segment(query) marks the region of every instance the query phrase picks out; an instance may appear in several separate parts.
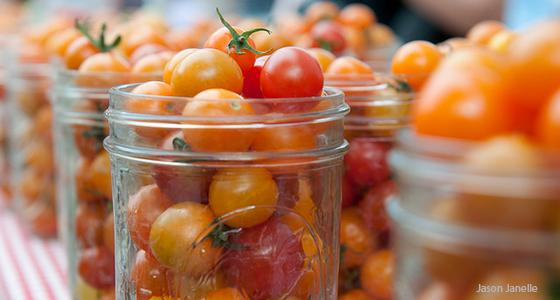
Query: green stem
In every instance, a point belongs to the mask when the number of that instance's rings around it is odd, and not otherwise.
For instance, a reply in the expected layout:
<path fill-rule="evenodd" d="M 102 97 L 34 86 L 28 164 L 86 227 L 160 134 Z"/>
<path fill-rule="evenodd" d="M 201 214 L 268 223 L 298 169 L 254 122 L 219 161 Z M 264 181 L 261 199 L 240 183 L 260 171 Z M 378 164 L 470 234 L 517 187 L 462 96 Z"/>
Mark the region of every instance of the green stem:
<path fill-rule="evenodd" d="M 242 50 L 247 50 L 258 55 L 263 55 L 268 53 L 271 51 L 270 49 L 264 52 L 256 50 L 252 47 L 248 41 L 250 36 L 254 33 L 264 31 L 271 35 L 271 31 L 265 28 L 257 28 L 239 33 L 233 27 L 223 16 L 218 8 L 216 8 L 217 13 L 221 22 L 230 33 L 232 35 L 232 39 L 228 44 L 228 50 L 234 49 L 236 54 L 241 55 L 246 53 Z"/>
<path fill-rule="evenodd" d="M 112 50 L 117 47 L 120 43 L 122 39 L 120 35 L 119 35 L 109 44 L 106 43 L 105 36 L 107 29 L 107 25 L 104 23 L 102 24 L 98 40 L 91 35 L 90 30 L 89 22 L 87 21 L 80 22 L 77 18 L 75 21 L 75 28 L 85 37 L 101 52 L 108 52 Z"/>

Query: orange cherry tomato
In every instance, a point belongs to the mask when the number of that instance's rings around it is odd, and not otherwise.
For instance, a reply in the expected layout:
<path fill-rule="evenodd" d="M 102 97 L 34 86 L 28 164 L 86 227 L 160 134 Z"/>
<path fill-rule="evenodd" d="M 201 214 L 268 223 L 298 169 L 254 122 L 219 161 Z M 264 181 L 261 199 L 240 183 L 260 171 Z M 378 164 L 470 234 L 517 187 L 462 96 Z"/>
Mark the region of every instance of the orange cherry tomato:
<path fill-rule="evenodd" d="M 159 262 L 165 266 L 181 272 L 185 275 L 195 277 L 201 276 L 211 270 L 216 264 L 222 252 L 222 248 L 213 247 L 211 239 L 202 240 L 209 232 L 212 224 L 216 217 L 212 211 L 208 206 L 194 202 L 186 201 L 174 205 L 165 210 L 155 221 L 152 225 L 150 233 L 150 245 L 152 252 Z"/>
<path fill-rule="evenodd" d="M 432 76 L 413 105 L 413 117 L 415 130 L 421 134 L 476 140 L 481 140 L 513 131 L 517 125 L 518 116 L 513 105 L 506 97 L 505 85 L 503 81 L 504 73 L 504 60 L 492 52 L 479 49 L 467 49 L 451 54 L 444 63 Z"/>
<path fill-rule="evenodd" d="M 477 24 L 468 31 L 467 35 L 467 39 L 475 43 L 482 45 L 488 45 L 493 36 L 505 29 L 504 25 L 501 22 L 490 20 L 484 21 Z"/>
<path fill-rule="evenodd" d="M 81 246 L 85 248 L 103 245 L 103 228 L 106 212 L 105 204 L 99 203 L 83 203 L 78 206 L 75 219 L 76 225 L 76 238 Z"/>
<path fill-rule="evenodd" d="M 365 291 L 358 289 L 353 289 L 355 290 L 351 290 L 341 295 L 338 299 L 339 300 L 373 300 Z"/>
<path fill-rule="evenodd" d="M 63 58 L 65 65 L 68 69 L 74 70 L 78 70 L 83 61 L 97 53 L 100 51 L 85 37 L 80 37 L 72 41 L 64 53 L 64 58 Z"/>
<path fill-rule="evenodd" d="M 24 212 L 25 219 L 29 221 L 31 229 L 34 233 L 41 237 L 52 237 L 56 236 L 57 232 L 57 214 L 56 209 L 52 205 L 47 202 L 41 202 L 36 203 Z"/>
<path fill-rule="evenodd" d="M 77 200 L 81 202 L 97 202 L 103 200 L 103 196 L 95 191 L 95 189 L 92 184 L 91 173 L 90 174 L 91 161 L 88 159 L 80 158 L 75 171 L 75 185 Z"/>
<path fill-rule="evenodd" d="M 173 204 L 161 191 L 155 184 L 142 187 L 129 200 L 127 207 L 127 220 L 128 228 L 132 240 L 137 247 L 150 253 L 149 242 L 150 231 L 153 223 L 159 216 L 164 211 Z"/>
<path fill-rule="evenodd" d="M 365 63 L 353 57 L 347 56 L 343 56 L 345 57 L 340 57 L 334 60 L 327 69 L 325 73 L 329 76 L 342 75 L 373 75 L 373 71 L 371 67 Z"/>
<path fill-rule="evenodd" d="M 233 92 L 222 89 L 210 89 L 200 93 L 191 101 L 186 105 L 183 111 L 183 116 L 192 117 L 204 117 L 209 118 L 251 116 L 255 114 L 252 106 L 248 103 L 239 95 Z M 222 128 L 184 128 L 183 132 L 185 140 L 192 149 L 196 151 L 225 152 L 247 151 L 253 142 L 255 135 L 255 130 L 248 129 Z"/>
<path fill-rule="evenodd" d="M 307 150 L 315 148 L 316 142 L 316 135 L 310 126 L 287 126 L 277 126 L 260 129 L 251 147 L 254 151 L 298 151 Z"/>
<path fill-rule="evenodd" d="M 116 54 L 112 53 L 97 53 L 85 59 L 80 66 L 79 69 L 80 72 L 126 72 L 130 71 L 130 66 L 128 62 L 122 57 Z"/>
<path fill-rule="evenodd" d="M 488 45 L 489 48 L 501 54 L 507 54 L 508 51 L 510 46 L 513 41 L 518 35 L 517 33 L 510 31 L 506 30 L 502 30 L 502 31 L 494 35 L 489 42 Z"/>
<path fill-rule="evenodd" d="M 95 193 L 98 193 L 102 195 L 107 199 L 112 199 L 111 185 L 112 187 L 110 168 L 111 170 L 109 154 L 105 151 L 99 153 L 93 161 L 90 167 L 91 184 L 95 191 Z"/>
<path fill-rule="evenodd" d="M 305 13 L 305 17 L 310 24 L 313 24 L 321 20 L 330 19 L 335 19 L 339 14 L 339 10 L 338 6 L 334 3 L 329 1 L 318 1 L 311 4 L 307 9 Z"/>
<path fill-rule="evenodd" d="M 375 299 L 392 299 L 393 291 L 393 279 L 395 260 L 394 254 L 389 250 L 380 250 L 367 258 L 361 269 L 361 273 L 360 280 L 362 288 L 372 297 Z"/>
<path fill-rule="evenodd" d="M 163 35 L 154 29 L 147 26 L 142 26 L 128 34 L 124 37 L 120 46 L 126 56 L 129 57 L 133 54 L 134 51 L 143 45 L 150 44 L 158 44 L 163 46 L 167 45 L 163 36 Z"/>
<path fill-rule="evenodd" d="M 171 77 L 171 85 L 175 95 L 191 97 L 205 90 L 215 88 L 220 88 L 228 90 L 238 94 L 242 92 L 243 84 L 243 75 L 241 70 L 237 63 L 229 56 L 223 52 L 215 49 L 199 49 L 186 57 L 177 65 Z"/>
<path fill-rule="evenodd" d="M 335 59 L 335 55 L 328 51 L 324 49 L 320 48 L 310 48 L 312 49 L 307 49 L 307 52 L 317 60 L 323 72 L 327 72 L 326 71 L 330 65 Z"/>
<path fill-rule="evenodd" d="M 376 22 L 376 17 L 373 11 L 367 5 L 356 3 L 346 5 L 340 13 L 338 20 L 342 23 L 342 24 L 363 30 L 367 28 Z"/>
<path fill-rule="evenodd" d="M 153 54 L 164 52 L 171 52 L 171 50 L 165 46 L 158 44 L 146 44 L 137 48 L 131 55 L 129 59 L 129 60 L 133 65 L 137 63 L 140 59 L 148 55 Z"/>
<path fill-rule="evenodd" d="M 551 21 L 531 27 L 530 29 L 520 33 L 518 37 L 511 43 L 508 53 L 508 57 L 511 67 L 507 74 L 509 78 L 508 94 L 508 98 L 514 102 L 520 105 L 529 113 L 536 114 L 550 98 L 560 85 L 560 60 L 556 57 L 560 50 L 560 39 L 557 37 L 560 30 L 560 21 Z"/>
<path fill-rule="evenodd" d="M 366 259 L 376 248 L 376 241 L 374 237 L 367 227 L 361 216 L 359 209 L 355 207 L 351 207 L 343 210 L 341 215 L 340 230 L 340 243 L 343 248 L 342 263 L 342 268 L 349 268 L 361 265 Z"/>
<path fill-rule="evenodd" d="M 111 250 L 114 254 L 115 248 L 114 234 L 115 228 L 114 217 L 113 213 L 110 212 L 107 216 L 104 222 L 103 227 L 103 240 L 104 246 Z"/>
<path fill-rule="evenodd" d="M 428 42 L 422 41 L 414 41 L 406 44 L 399 48 L 393 58 L 391 68 L 393 73 L 403 77 L 411 86 L 415 91 L 419 91 L 423 86 L 429 76 L 438 66 L 443 57 L 443 56 L 438 47 Z"/>
<path fill-rule="evenodd" d="M 138 60 L 133 66 L 131 71 L 134 73 L 163 73 L 166 65 L 171 59 L 175 54 L 172 52 L 162 52 L 160 53 L 150 54 L 143 57 Z"/>
<path fill-rule="evenodd" d="M 550 101 L 543 109 L 538 120 L 537 130 L 537 135 L 540 143 L 545 146 L 552 149 L 560 150 L 560 90 L 554 94 Z"/>
<path fill-rule="evenodd" d="M 227 226 L 248 228 L 262 223 L 269 219 L 275 211 L 275 206 L 278 200 L 278 188 L 270 172 L 262 168 L 242 168 L 237 169 L 229 169 L 221 170 L 214 176 L 210 186 L 209 197 L 209 205 L 217 216 L 223 216 L 236 211 L 253 206 L 255 207 L 243 212 L 237 213 L 233 216 L 229 218 L 225 218 L 223 221 Z"/>
<path fill-rule="evenodd" d="M 205 299 L 208 300 L 249 300 L 248 296 L 243 293 L 237 289 L 235 288 L 224 288 L 220 289 L 209 292 Z"/>
<path fill-rule="evenodd" d="M 62 31 L 60 31 L 53 35 L 47 42 L 46 46 L 45 46 L 48 53 L 62 58 L 70 44 L 82 35 L 74 28 L 69 28 Z"/>
<path fill-rule="evenodd" d="M 171 83 L 171 79 L 174 71 L 177 66 L 189 55 L 193 53 L 199 49 L 192 48 L 190 49 L 184 49 L 177 53 L 169 60 L 164 68 L 163 81 L 169 84 Z"/>
<path fill-rule="evenodd" d="M 169 48 L 173 50 L 178 51 L 189 48 L 194 48 L 199 46 L 201 37 L 199 32 L 197 32 L 191 28 L 183 29 L 173 30 L 169 31 L 165 36 L 166 43 L 169 47 Z"/>

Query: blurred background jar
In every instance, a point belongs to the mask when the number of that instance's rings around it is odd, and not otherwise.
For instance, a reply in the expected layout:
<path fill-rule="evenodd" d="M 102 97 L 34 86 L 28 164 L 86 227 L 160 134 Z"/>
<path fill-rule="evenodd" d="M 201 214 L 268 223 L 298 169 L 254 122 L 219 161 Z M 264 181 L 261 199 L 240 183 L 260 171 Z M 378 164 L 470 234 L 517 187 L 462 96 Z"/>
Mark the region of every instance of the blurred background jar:
<path fill-rule="evenodd" d="M 391 160 L 396 171 L 400 197 L 390 204 L 390 212 L 394 222 L 396 237 L 396 251 L 398 259 L 396 281 L 396 299 L 430 299 L 436 294 L 446 299 L 553 299 L 556 295 L 560 277 L 560 257 L 557 251 L 560 208 L 559 163 L 557 156 L 535 147 L 520 135 L 497 137 L 486 142 L 471 142 L 434 137 L 418 136 L 411 132 L 403 132 Z"/>
<path fill-rule="evenodd" d="M 326 85 L 338 88 L 344 92 L 346 102 L 351 106 L 351 113 L 345 117 L 344 124 L 345 136 L 350 144 L 350 148 L 344 159 L 345 172 L 342 182 L 342 205 L 340 243 L 341 253 L 339 280 L 339 299 L 353 299 L 360 296 L 375 299 L 392 299 L 393 292 L 394 255 L 390 246 L 392 235 L 391 228 L 386 208 L 387 199 L 395 192 L 395 187 L 386 157 L 393 146 L 395 132 L 409 125 L 408 113 L 413 97 L 413 93 L 407 84 L 388 74 L 375 73 L 368 65 L 355 59 L 345 57 L 334 60 L 328 67 L 326 73 Z M 340 65 L 346 66 L 344 70 L 353 69 L 352 74 L 338 72 Z"/>
<path fill-rule="evenodd" d="M 137 86 L 124 86 L 113 90 L 107 115 L 112 133 L 104 143 L 111 155 L 115 205 L 117 298 L 147 299 L 158 297 L 203 298 L 207 296 L 234 293 L 252 299 L 281 299 L 291 296 L 307 299 L 330 299 L 335 297 L 338 266 L 338 233 L 342 168 L 342 157 L 347 148 L 343 135 L 343 116 L 349 111 L 339 91 L 327 89 L 324 96 L 311 98 L 277 99 L 186 98 L 144 95 L 130 92 Z M 180 114 L 187 106 L 198 107 L 206 103 L 235 109 L 238 113 L 209 120 L 198 114 L 187 116 Z M 156 101 L 167 113 L 147 114 L 134 108 L 147 101 Z M 282 107 L 283 113 L 264 113 L 271 107 Z M 308 109 L 302 111 L 294 109 L 301 106 Z M 252 107 L 263 114 L 254 114 Z"/>

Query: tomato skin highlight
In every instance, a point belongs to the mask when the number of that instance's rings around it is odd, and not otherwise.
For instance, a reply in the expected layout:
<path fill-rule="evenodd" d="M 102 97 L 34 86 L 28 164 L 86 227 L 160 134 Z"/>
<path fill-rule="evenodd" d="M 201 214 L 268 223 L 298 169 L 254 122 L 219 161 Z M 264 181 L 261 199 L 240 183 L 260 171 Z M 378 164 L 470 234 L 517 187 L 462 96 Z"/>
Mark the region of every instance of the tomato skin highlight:
<path fill-rule="evenodd" d="M 295 47 L 286 47 L 278 50 L 272 54 L 266 62 L 261 72 L 260 81 L 262 94 L 264 98 L 285 98 L 316 97 L 321 96 L 323 88 L 323 74 L 319 63 L 303 49 Z M 309 109 L 316 105 L 314 101 L 292 104 L 274 104 L 276 110 L 284 112 L 293 110 L 298 111 Z"/>
<path fill-rule="evenodd" d="M 288 293 L 302 275 L 305 257 L 301 241 L 288 226 L 277 219 L 273 219 L 258 226 L 243 230 L 240 234 L 232 238 L 232 242 L 245 246 L 241 251 L 231 250 L 226 253 L 223 260 L 226 278 L 238 288 L 247 292 L 249 298 L 254 300 L 277 299 Z"/>
<path fill-rule="evenodd" d="M 548 104 L 544 106 L 540 115 L 538 119 L 537 128 L 537 136 L 541 144 L 548 148 L 558 151 L 560 151 L 560 89 L 550 100 Z"/>

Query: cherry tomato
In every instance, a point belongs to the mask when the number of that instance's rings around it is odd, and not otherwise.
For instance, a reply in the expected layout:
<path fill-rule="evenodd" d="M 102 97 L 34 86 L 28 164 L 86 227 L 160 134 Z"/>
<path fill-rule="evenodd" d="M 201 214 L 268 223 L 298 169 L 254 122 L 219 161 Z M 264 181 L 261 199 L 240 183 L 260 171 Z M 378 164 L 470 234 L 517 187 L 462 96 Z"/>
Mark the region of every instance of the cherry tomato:
<path fill-rule="evenodd" d="M 174 108 L 172 103 L 161 99 L 145 97 L 133 98 L 125 103 L 125 108 L 129 111 L 133 113 L 155 115 L 169 115 L 174 113 Z M 171 86 L 164 82 L 158 81 L 150 81 L 141 84 L 133 89 L 130 93 L 142 95 L 165 96 L 172 96 L 172 91 Z M 170 130 L 166 128 L 158 128 L 155 126 L 137 126 L 133 128 L 137 134 L 143 137 L 151 139 L 158 139 L 165 135 Z"/>
<path fill-rule="evenodd" d="M 149 300 L 153 297 L 171 296 L 171 291 L 168 278 L 173 274 L 161 265 L 143 250 L 139 250 L 136 255 L 135 261 L 131 273 L 131 281 L 134 283 L 136 291 L 136 300 Z"/>
<path fill-rule="evenodd" d="M 173 56 L 175 54 L 172 52 L 163 52 L 159 53 L 151 54 L 146 55 L 135 62 L 130 72 L 137 73 L 162 73 L 164 70 L 166 65 Z"/>
<path fill-rule="evenodd" d="M 339 16 L 338 19 L 344 25 L 364 30 L 376 22 L 376 17 L 373 11 L 366 5 L 358 3 L 353 3 L 344 7 Z"/>
<path fill-rule="evenodd" d="M 244 81 L 243 92 L 243 96 L 247 98 L 263 98 L 260 86 L 260 75 L 264 65 L 267 60 L 270 56 L 263 56 L 258 58 L 257 58 L 252 68 L 247 71 L 245 75 Z"/>
<path fill-rule="evenodd" d="M 85 59 L 79 67 L 79 71 L 84 73 L 89 72 L 127 72 L 130 70 L 130 66 L 128 62 L 122 57 L 116 54 L 110 53 L 97 53 Z"/>
<path fill-rule="evenodd" d="M 51 237 L 55 237 L 57 233 L 57 213 L 55 208 L 47 201 L 42 201 L 34 204 L 30 207 L 24 212 L 25 219 L 29 221 L 31 226 L 31 230 L 36 234 L 41 237 L 47 238 Z"/>
<path fill-rule="evenodd" d="M 335 59 L 336 58 L 333 53 L 321 48 L 310 48 L 312 49 L 307 49 L 307 52 L 317 60 L 323 72 L 327 72 L 326 71 L 330 65 Z"/>
<path fill-rule="evenodd" d="M 64 53 L 64 60 L 65 66 L 69 69 L 74 70 L 78 70 L 83 61 L 99 52 L 99 50 L 85 37 L 81 37 L 71 42 Z"/>
<path fill-rule="evenodd" d="M 147 44 L 156 44 L 160 45 L 165 46 L 165 40 L 163 36 L 157 31 L 147 26 L 143 26 L 136 29 L 130 34 L 126 36 L 123 39 L 120 46 L 126 56 L 129 57 L 140 47 Z"/>
<path fill-rule="evenodd" d="M 323 88 L 323 75 L 319 63 L 303 49 L 294 47 L 286 47 L 278 50 L 272 54 L 266 62 L 261 72 L 261 76 L 260 80 L 263 97 L 268 98 L 285 98 L 308 97 L 321 96 Z M 316 102 L 302 102 L 304 103 L 290 104 L 286 105 L 277 103 L 274 107 L 280 111 L 289 111 L 293 110 L 298 111 L 309 109 L 316 105 Z"/>
<path fill-rule="evenodd" d="M 376 299 L 392 299 L 393 291 L 393 279 L 395 260 L 394 254 L 389 250 L 381 250 L 368 257 L 361 269 L 361 275 L 360 279 L 362 287 L 370 296 Z"/>
<path fill-rule="evenodd" d="M 393 181 L 386 181 L 386 182 L 376 185 L 367 192 L 359 204 L 363 218 L 370 231 L 375 232 L 382 232 L 388 230 L 390 225 L 389 217 L 386 211 L 386 203 L 388 199 L 395 191 L 395 185 Z"/>
<path fill-rule="evenodd" d="M 414 100 L 412 112 L 415 130 L 421 134 L 472 140 L 482 140 L 498 135 L 511 132 L 521 125 L 520 120 L 524 114 L 514 111 L 519 108 L 506 97 L 506 86 L 503 81 L 504 75 L 504 61 L 493 52 L 475 49 L 466 49 L 451 54 L 431 77 L 424 87 L 421 94 Z"/>
<path fill-rule="evenodd" d="M 259 168 L 240 168 L 236 169 L 226 169 L 218 171 L 214 177 L 210 186 L 209 199 L 210 206 L 217 216 L 223 216 L 241 209 L 247 208 L 252 206 L 256 207 L 241 213 L 237 213 L 230 218 L 226 218 L 223 222 L 229 226 L 248 228 L 263 223 L 275 212 L 275 206 L 278 200 L 278 188 L 270 172 L 265 169 Z"/>
<path fill-rule="evenodd" d="M 391 147 L 387 143 L 371 141 L 367 139 L 353 139 L 350 144 L 350 148 L 345 158 L 346 175 L 351 182 L 359 186 L 373 186 L 386 180 L 390 174 L 390 170 L 387 161 L 387 154 Z"/>
<path fill-rule="evenodd" d="M 501 22 L 490 20 L 487 21 L 484 21 L 477 24 L 471 28 L 467 34 L 467 39 L 475 43 L 482 45 L 487 45 L 494 36 L 506 28 L 504 26 Z"/>
<path fill-rule="evenodd" d="M 205 299 L 208 300 L 250 300 L 247 296 L 237 289 L 233 288 L 223 288 L 216 290 L 212 291 L 207 295 Z"/>
<path fill-rule="evenodd" d="M 348 56 L 344 56 L 335 59 L 329 66 L 326 71 L 326 73 L 329 77 L 329 78 L 334 76 L 336 79 L 336 75 L 365 75 L 369 78 L 373 79 L 373 71 L 371 67 L 363 62 L 353 57 Z"/>
<path fill-rule="evenodd" d="M 254 114 L 252 106 L 239 95 L 233 92 L 222 89 L 210 89 L 197 94 L 194 99 L 187 104 L 182 112 L 183 116 L 192 117 L 205 117 L 209 119 L 223 117 L 248 117 Z M 186 143 L 195 151 L 223 152 L 226 151 L 247 151 L 254 139 L 255 135 L 255 130 L 248 129 L 222 128 L 184 128 L 183 133 Z"/>
<path fill-rule="evenodd" d="M 506 30 L 502 30 L 493 36 L 489 42 L 488 45 L 489 48 L 503 55 L 507 55 L 509 48 L 513 41 L 518 35 L 517 33 L 510 31 Z"/>
<path fill-rule="evenodd" d="M 525 114 L 536 114 L 557 90 L 560 84 L 560 61 L 556 56 L 560 49 L 560 39 L 557 38 L 557 33 L 560 29 L 560 22 L 556 21 L 550 21 L 534 26 L 520 34 L 511 44 L 509 48 L 508 55 L 509 62 L 511 66 L 506 74 L 507 75 L 509 84 L 507 88 L 508 93 L 507 98 L 522 106 Z"/>
<path fill-rule="evenodd" d="M 233 59 L 237 62 L 243 73 L 246 75 L 248 71 L 252 68 L 255 62 L 256 58 L 256 54 L 246 49 L 239 49 L 242 54 L 237 54 L 237 48 L 228 49 L 228 45 L 232 39 L 232 35 L 227 28 L 223 27 L 212 34 L 204 44 L 204 48 L 213 48 L 221 51 L 229 55 Z M 249 37 L 246 42 L 253 48 L 255 47 L 253 40 Z M 234 27 L 235 31 L 239 34 L 243 34 L 243 30 L 239 28 Z"/>
<path fill-rule="evenodd" d="M 318 1 L 313 3 L 306 9 L 305 16 L 307 20 L 311 25 L 322 20 L 335 19 L 339 13 L 339 9 L 335 3 L 328 1 Z"/>
<path fill-rule="evenodd" d="M 537 135 L 541 144 L 552 149 L 560 150 L 560 91 L 558 91 L 551 99 L 549 103 L 544 107 L 540 115 L 537 127 Z"/>
<path fill-rule="evenodd" d="M 104 128 L 100 126 L 73 125 L 74 134 L 74 143 L 77 149 L 84 158 L 93 159 L 103 148 L 103 140 L 106 136 Z"/>
<path fill-rule="evenodd" d="M 353 184 L 350 180 L 348 176 L 344 175 L 341 185 L 342 195 L 342 208 L 345 208 L 351 206 L 355 201 L 357 196 L 357 192 L 356 189 Z"/>
<path fill-rule="evenodd" d="M 179 29 L 170 30 L 165 36 L 166 44 L 173 50 L 178 51 L 189 48 L 194 48 L 200 45 L 201 33 L 196 31 L 191 28 L 183 28 Z"/>
<path fill-rule="evenodd" d="M 425 41 L 412 41 L 400 47 L 393 57 L 391 68 L 393 73 L 403 77 L 412 87 L 416 91 L 420 90 L 431 73 L 436 69 L 443 57 L 443 55 L 440 51 L 437 46 Z"/>
<path fill-rule="evenodd" d="M 374 300 L 364 291 L 360 289 L 355 289 L 347 292 L 341 295 L 338 299 L 339 300 Z M 435 300 L 437 299 L 433 299 L 431 300 Z"/>
<path fill-rule="evenodd" d="M 92 183 L 91 175 L 90 171 L 91 165 L 91 161 L 85 158 L 81 158 L 78 163 L 75 172 L 75 184 L 77 200 L 81 202 L 97 202 L 103 200 L 103 195 L 97 193 L 95 188 Z"/>
<path fill-rule="evenodd" d="M 114 286 L 115 282 L 115 269 L 113 253 L 108 249 L 104 247 L 92 247 L 84 250 L 81 254 L 78 261 L 78 272 L 81 278 L 88 284 L 97 289 L 106 289 Z"/>
<path fill-rule="evenodd" d="M 134 65 L 141 59 L 146 56 L 148 55 L 160 53 L 165 52 L 170 52 L 170 49 L 163 45 L 157 44 L 146 44 L 137 48 L 131 55 L 129 59 L 130 62 Z"/>
<path fill-rule="evenodd" d="M 211 239 L 201 240 L 209 233 L 210 227 L 216 217 L 212 211 L 208 206 L 193 202 L 186 201 L 174 205 L 170 207 L 161 214 L 159 216 L 152 225 L 150 233 L 150 245 L 152 252 L 159 262 L 165 266 L 181 272 L 189 276 L 197 277 L 207 273 L 215 266 L 222 252 L 222 248 L 213 247 Z"/>
<path fill-rule="evenodd" d="M 82 203 L 77 207 L 75 221 L 76 227 L 76 237 L 80 245 L 85 248 L 99 246 L 103 244 L 103 226 L 106 213 L 106 209 L 104 205 L 100 203 Z"/>
<path fill-rule="evenodd" d="M 191 97 L 207 89 L 220 88 L 228 90 L 240 94 L 243 87 L 243 75 L 241 70 L 237 63 L 230 57 L 221 51 L 214 49 L 199 49 L 184 58 L 175 68 L 172 74 L 170 83 L 173 89 L 174 95 Z"/>
<path fill-rule="evenodd" d="M 70 44 L 81 36 L 80 32 L 73 28 L 68 28 L 58 32 L 51 37 L 47 42 L 45 47 L 48 53 L 62 58 Z"/>
<path fill-rule="evenodd" d="M 460 295 L 461 291 L 457 291 L 447 284 L 440 282 L 436 282 L 429 285 L 426 289 L 422 291 L 418 299 L 419 300 L 452 300 L 461 299 Z"/>
<path fill-rule="evenodd" d="M 316 147 L 316 135 L 310 126 L 287 126 L 283 126 L 269 127 L 260 129 L 251 147 L 254 151 L 300 151 L 312 149 Z"/>
<path fill-rule="evenodd" d="M 376 247 L 376 242 L 375 237 L 369 232 L 358 208 L 354 207 L 343 209 L 341 216 L 340 225 L 340 243 L 343 248 L 343 254 L 341 257 L 341 266 L 345 269 L 355 267 L 361 265 L 371 253 L 373 253 Z"/>
<path fill-rule="evenodd" d="M 246 292 L 250 299 L 258 300 L 271 299 L 279 299 L 288 294 L 302 275 L 304 266 L 305 256 L 300 239 L 288 226 L 276 219 L 272 219 L 267 222 L 252 228 L 245 229 L 238 235 L 232 236 L 232 242 L 242 246 L 242 250 L 229 250 L 223 259 L 223 264 L 226 277 L 236 287 Z"/>
<path fill-rule="evenodd" d="M 163 76 L 163 81 L 169 84 L 171 84 L 171 79 L 174 71 L 177 66 L 189 55 L 193 53 L 199 49 L 190 48 L 189 49 L 185 49 L 178 52 L 169 60 L 164 69 Z"/>
<path fill-rule="evenodd" d="M 110 212 L 107 216 L 104 222 L 103 227 L 103 238 L 104 246 L 111 250 L 114 254 L 115 249 L 115 245 L 114 236 L 115 229 L 114 216 L 112 212 Z"/>
<path fill-rule="evenodd" d="M 131 238 L 135 245 L 140 249 L 150 252 L 149 245 L 150 232 L 153 223 L 165 210 L 173 204 L 159 189 L 156 185 L 149 185 L 143 187 L 129 199 L 127 207 L 127 223 Z"/>
<path fill-rule="evenodd" d="M 313 39 L 312 47 L 319 47 L 327 50 L 332 52 L 336 55 L 342 54 L 346 48 L 346 42 L 343 30 L 341 26 L 333 21 L 321 21 L 314 25 L 310 33 Z"/>
<path fill-rule="evenodd" d="M 98 193 L 102 195 L 107 199 L 112 199 L 112 193 L 111 191 L 112 185 L 110 169 L 110 161 L 109 154 L 104 151 L 97 155 L 91 164 L 89 172 L 90 172 L 91 183 L 95 193 Z"/>

